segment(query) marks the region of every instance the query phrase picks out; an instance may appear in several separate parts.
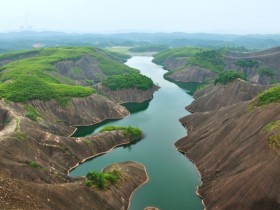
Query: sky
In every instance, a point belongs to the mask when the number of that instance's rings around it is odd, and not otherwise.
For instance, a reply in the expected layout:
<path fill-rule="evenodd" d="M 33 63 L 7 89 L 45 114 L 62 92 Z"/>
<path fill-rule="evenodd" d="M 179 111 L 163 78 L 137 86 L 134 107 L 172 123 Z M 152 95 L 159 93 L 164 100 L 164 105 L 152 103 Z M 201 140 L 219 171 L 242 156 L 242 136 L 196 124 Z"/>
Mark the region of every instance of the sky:
<path fill-rule="evenodd" d="M 37 31 L 55 31 L 85 33 L 107 33 L 130 32 L 178 32 L 197 33 L 202 32 L 206 33 L 243 34 L 280 34 L 280 14 L 279 10 L 280 6 L 280 0 L 136 0 L 35 0 L 0 0 L 0 32 L 4 32 L 31 29 Z"/>

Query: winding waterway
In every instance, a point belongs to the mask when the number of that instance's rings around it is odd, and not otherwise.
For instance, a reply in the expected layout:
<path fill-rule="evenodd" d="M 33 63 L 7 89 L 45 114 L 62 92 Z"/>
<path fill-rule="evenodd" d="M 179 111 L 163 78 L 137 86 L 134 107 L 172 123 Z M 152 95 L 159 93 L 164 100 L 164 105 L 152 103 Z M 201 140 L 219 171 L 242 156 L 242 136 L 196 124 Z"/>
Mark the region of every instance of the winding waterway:
<path fill-rule="evenodd" d="M 192 102 L 193 98 L 183 89 L 163 78 L 163 74 L 166 72 L 162 67 L 152 63 L 152 57 L 146 56 L 133 56 L 126 64 L 131 67 L 138 69 L 145 75 L 151 78 L 157 84 L 161 87 L 160 90 L 154 93 L 154 97 L 149 103 L 144 105 L 140 110 L 136 111 L 127 117 L 121 120 L 104 123 L 108 125 L 124 126 L 129 125 L 138 127 L 145 133 L 145 138 L 135 144 L 127 146 L 119 147 L 106 154 L 93 159 L 82 164 L 70 173 L 71 176 L 84 176 L 89 170 L 101 170 L 112 163 L 128 161 L 135 161 L 144 164 L 147 170 L 150 181 L 136 191 L 133 195 L 130 206 L 130 210 L 142 210 L 148 206 L 154 206 L 164 210 L 202 210 L 203 206 L 199 197 L 195 194 L 196 188 L 200 183 L 200 177 L 194 165 L 180 153 L 176 149 L 174 144 L 177 140 L 186 135 L 186 131 L 177 119 L 189 114 L 184 107 Z M 82 134 L 92 132 L 93 128 L 83 128 Z M 93 131 L 96 132 L 105 124 Z"/>

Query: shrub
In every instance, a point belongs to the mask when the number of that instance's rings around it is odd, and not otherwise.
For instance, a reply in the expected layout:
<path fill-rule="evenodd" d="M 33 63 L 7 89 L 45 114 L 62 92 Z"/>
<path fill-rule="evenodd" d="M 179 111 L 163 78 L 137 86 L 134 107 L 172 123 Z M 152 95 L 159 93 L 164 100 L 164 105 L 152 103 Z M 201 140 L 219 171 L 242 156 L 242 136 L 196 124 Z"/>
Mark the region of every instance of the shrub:
<path fill-rule="evenodd" d="M 27 165 L 33 168 L 41 169 L 42 171 L 43 167 L 41 165 L 34 161 L 29 161 L 28 160 Z"/>
<path fill-rule="evenodd" d="M 38 116 L 39 116 L 39 114 L 36 109 L 32 106 L 28 105 L 24 106 L 24 108 L 26 112 L 26 116 L 31 119 L 31 120 L 36 121 Z"/>
<path fill-rule="evenodd" d="M 110 184 L 116 184 L 117 182 L 120 178 L 120 172 L 116 170 L 112 170 L 114 171 L 104 173 L 96 171 L 91 171 L 86 175 L 85 184 L 86 186 L 91 187 L 95 186 L 99 189 L 103 190 Z"/>
<path fill-rule="evenodd" d="M 106 126 L 99 132 L 110 131 L 119 130 L 123 131 L 126 136 L 131 137 L 135 139 L 137 139 L 141 138 L 143 134 L 141 130 L 138 128 L 133 127 L 129 126 L 127 127 L 119 126 L 121 127 L 115 126 Z"/>
<path fill-rule="evenodd" d="M 146 90 L 152 87 L 153 85 L 153 81 L 149 78 L 145 76 L 138 73 L 131 73 L 127 74 L 124 74 L 112 76 L 109 77 L 103 81 L 102 80 L 102 84 L 108 87 L 112 90 L 118 90 L 122 89 L 135 88 L 143 90 Z"/>
<path fill-rule="evenodd" d="M 272 76 L 273 78 L 275 74 L 275 70 L 271 68 L 265 66 L 263 67 L 258 68 L 258 70 L 257 70 L 260 76 L 267 76 L 272 78 Z"/>
<path fill-rule="evenodd" d="M 265 91 L 258 96 L 256 98 L 252 103 L 252 105 L 259 106 L 261 106 L 266 105 L 271 103 L 280 102 L 280 85 L 273 87 Z"/>
<path fill-rule="evenodd" d="M 244 74 L 231 70 L 229 71 L 224 71 L 218 74 L 219 75 L 215 78 L 214 83 L 215 84 L 220 83 L 224 85 L 225 85 L 237 79 L 238 78 L 245 79 L 245 78 Z"/>
<path fill-rule="evenodd" d="M 244 60 L 239 60 L 234 63 L 235 65 L 245 68 L 253 68 L 257 66 L 258 66 L 259 62 L 256 60 L 246 59 L 242 59 Z"/>
<path fill-rule="evenodd" d="M 224 61 L 224 59 L 221 53 L 215 50 L 206 50 L 208 51 L 199 52 L 197 53 L 188 60 L 188 63 L 193 65 L 197 65 L 215 72 L 218 73 L 221 71 L 223 71 L 225 66 Z"/>
<path fill-rule="evenodd" d="M 277 133 L 277 134 L 270 136 L 268 140 L 269 145 L 279 150 L 280 150 L 280 133 Z"/>

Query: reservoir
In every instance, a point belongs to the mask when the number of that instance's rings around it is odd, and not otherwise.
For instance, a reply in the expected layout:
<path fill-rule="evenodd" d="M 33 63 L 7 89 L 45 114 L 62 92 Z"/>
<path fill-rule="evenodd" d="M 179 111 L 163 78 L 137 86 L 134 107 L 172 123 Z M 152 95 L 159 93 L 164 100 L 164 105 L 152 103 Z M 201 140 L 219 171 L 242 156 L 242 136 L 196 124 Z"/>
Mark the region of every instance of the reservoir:
<path fill-rule="evenodd" d="M 108 121 L 99 126 L 79 128 L 76 134 L 83 136 L 98 132 L 102 127 L 107 125 L 122 126 L 130 125 L 141 129 L 145 136 L 142 140 L 134 144 L 129 145 L 116 148 L 108 153 L 90 160 L 80 165 L 71 172 L 69 176 L 85 176 L 89 170 L 101 170 L 105 167 L 113 163 L 129 161 L 135 161 L 141 163 L 146 167 L 149 178 L 149 182 L 139 188 L 132 196 L 129 210 L 142 210 L 146 207 L 151 206 L 157 207 L 161 210 L 202 210 L 203 206 L 200 199 L 196 194 L 196 187 L 201 184 L 199 174 L 192 162 L 176 150 L 174 143 L 186 134 L 185 128 L 179 123 L 178 119 L 189 114 L 184 108 L 194 100 L 185 88 L 184 89 L 164 79 L 163 76 L 166 71 L 160 66 L 152 63 L 153 57 L 147 56 L 135 56 L 128 60 L 126 64 L 141 71 L 141 73 L 151 78 L 155 83 L 161 87 L 154 95 L 153 99 L 140 105 L 132 104 L 128 104 L 127 108 L 131 110 L 132 114 L 123 119 L 115 121 Z"/>

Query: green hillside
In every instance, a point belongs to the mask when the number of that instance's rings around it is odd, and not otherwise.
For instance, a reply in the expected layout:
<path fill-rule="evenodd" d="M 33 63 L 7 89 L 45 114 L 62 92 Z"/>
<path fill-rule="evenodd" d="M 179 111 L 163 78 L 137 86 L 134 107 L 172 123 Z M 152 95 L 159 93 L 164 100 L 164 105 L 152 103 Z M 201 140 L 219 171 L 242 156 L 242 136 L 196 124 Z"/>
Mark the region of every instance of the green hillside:
<path fill-rule="evenodd" d="M 131 68 L 121 63 L 124 62 L 127 57 L 123 55 L 91 47 L 61 47 L 57 48 L 52 48 L 36 50 L 15 52 L 1 55 L 0 57 L 0 61 L 7 60 L 10 62 L 0 68 L 0 97 L 17 102 L 21 102 L 35 99 L 46 100 L 55 99 L 60 100 L 64 97 L 81 97 L 88 96 L 96 91 L 91 87 L 88 87 L 76 85 L 74 81 L 71 83 L 71 79 L 67 77 L 63 80 L 55 75 L 56 71 L 55 64 L 62 61 L 66 61 L 70 60 L 75 61 L 79 60 L 82 56 L 87 55 L 93 57 L 97 62 L 98 66 L 106 76 L 109 76 L 134 73 L 139 74 L 137 70 Z M 70 82 L 65 83 L 66 80 Z"/>

